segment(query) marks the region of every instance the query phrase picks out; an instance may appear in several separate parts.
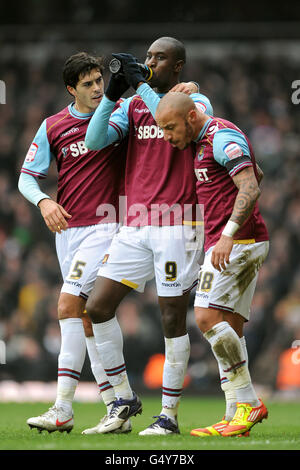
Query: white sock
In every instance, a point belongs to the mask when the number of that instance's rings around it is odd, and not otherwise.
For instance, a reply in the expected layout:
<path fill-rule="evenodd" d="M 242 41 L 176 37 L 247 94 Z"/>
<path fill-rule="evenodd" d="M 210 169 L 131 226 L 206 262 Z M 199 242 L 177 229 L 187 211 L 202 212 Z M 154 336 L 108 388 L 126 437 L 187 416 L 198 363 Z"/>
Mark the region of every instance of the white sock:
<path fill-rule="evenodd" d="M 78 318 L 67 318 L 69 319 L 60 320 L 59 322 L 61 330 L 61 347 L 58 359 L 58 372 L 56 406 L 61 407 L 67 412 L 71 412 L 75 391 L 78 383 L 85 358 L 86 350 L 86 346 L 84 330 L 82 320 Z"/>
<path fill-rule="evenodd" d="M 235 389 L 231 381 L 226 377 L 222 368 L 219 362 L 218 362 L 221 384 L 221 388 L 223 391 L 225 395 L 226 407 L 224 419 L 230 421 L 233 417 L 236 411 L 236 401 L 237 403 Z"/>
<path fill-rule="evenodd" d="M 237 402 L 245 403 L 249 403 L 253 406 L 259 406 L 260 402 L 257 396 L 252 383 L 251 381 L 248 386 L 243 388 L 243 389 L 236 392 L 237 396 Z M 247 366 L 248 368 L 248 354 L 245 337 L 244 336 L 240 338 L 240 342 L 243 350 L 246 361 Z M 252 398 L 255 397 L 256 399 Z"/>
<path fill-rule="evenodd" d="M 104 370 L 110 383 L 114 389 L 114 395 L 118 398 L 131 399 L 133 395 L 130 385 L 129 385 L 123 353 L 123 339 L 122 332 L 116 317 L 115 317 L 110 320 L 102 323 L 92 324 L 96 343 L 96 347 Z"/>
<path fill-rule="evenodd" d="M 248 353 L 246 344 L 246 340 L 244 336 L 240 338 L 240 341 L 243 351 L 247 365 L 248 365 Z"/>
<path fill-rule="evenodd" d="M 174 338 L 165 338 L 165 360 L 163 372 L 162 403 L 162 409 L 161 413 L 166 415 L 171 418 L 176 419 L 177 411 L 183 388 L 183 384 L 190 354 L 190 343 L 188 334 L 183 336 Z"/>
<path fill-rule="evenodd" d="M 91 364 L 91 369 L 94 376 L 97 384 L 99 388 L 100 394 L 103 401 L 107 408 L 108 413 L 110 407 L 109 405 L 115 398 L 114 390 L 108 379 L 107 375 L 105 373 L 99 357 L 94 336 L 86 337 L 86 341 L 87 349 Z"/>
<path fill-rule="evenodd" d="M 226 376 L 219 362 L 218 363 L 219 371 L 221 383 L 221 387 L 225 395 L 226 407 L 224 419 L 230 421 L 233 417 L 236 411 L 236 405 L 237 401 L 235 388 L 234 388 L 232 383 Z M 248 355 L 246 345 L 245 337 L 244 336 L 240 338 L 240 342 L 243 349 L 244 354 L 247 366 L 248 366 Z"/>
<path fill-rule="evenodd" d="M 259 402 L 251 383 L 251 380 L 242 345 L 238 336 L 228 322 L 223 321 L 215 325 L 208 331 L 204 335 L 206 339 L 210 342 L 213 352 L 224 372 L 227 378 L 231 381 L 236 393 L 236 398 L 238 402 L 249 403 L 254 406 L 258 406 Z"/>

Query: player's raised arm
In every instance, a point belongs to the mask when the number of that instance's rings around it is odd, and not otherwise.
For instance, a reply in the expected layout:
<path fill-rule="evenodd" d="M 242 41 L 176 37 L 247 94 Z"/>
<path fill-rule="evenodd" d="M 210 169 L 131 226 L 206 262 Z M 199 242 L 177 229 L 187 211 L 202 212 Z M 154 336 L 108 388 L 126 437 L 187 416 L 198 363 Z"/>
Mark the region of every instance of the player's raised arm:
<path fill-rule="evenodd" d="M 160 98 L 154 91 L 147 82 L 134 56 L 130 54 L 113 54 L 122 64 L 122 68 L 126 81 L 136 90 L 137 94 L 141 97 L 155 119 L 155 114 Z M 209 100 L 206 96 L 199 93 L 199 86 L 194 82 L 189 82 L 185 83 L 180 83 L 175 85 L 170 91 L 180 91 L 190 95 L 193 100 L 197 103 L 203 112 L 209 115 L 213 115 L 213 109 Z"/>
<path fill-rule="evenodd" d="M 154 91 L 147 83 L 143 83 L 138 86 L 137 90 L 137 94 L 140 95 L 146 105 L 149 109 L 154 119 L 156 111 L 160 98 Z M 183 93 L 190 95 L 190 96 L 199 108 L 203 112 L 209 115 L 213 115 L 213 109 L 209 100 L 206 96 L 201 94 L 197 92 L 191 90 L 197 86 L 191 81 L 191 85 L 183 84 L 178 85 L 184 85 L 184 88 L 190 91 L 186 91 Z"/>
<path fill-rule="evenodd" d="M 119 99 L 129 87 L 128 84 L 122 75 L 118 74 L 112 74 L 104 96 L 90 121 L 85 138 L 85 144 L 88 149 L 95 150 L 100 150 L 117 141 L 123 137 L 122 127 L 117 125 L 109 125 L 111 115 L 116 105 L 116 103 Z"/>

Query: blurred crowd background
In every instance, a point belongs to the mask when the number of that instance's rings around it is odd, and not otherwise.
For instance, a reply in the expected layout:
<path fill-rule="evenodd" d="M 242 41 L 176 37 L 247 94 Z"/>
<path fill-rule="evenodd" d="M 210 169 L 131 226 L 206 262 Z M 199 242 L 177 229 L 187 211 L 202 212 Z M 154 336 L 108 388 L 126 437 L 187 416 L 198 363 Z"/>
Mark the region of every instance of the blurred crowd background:
<path fill-rule="evenodd" d="M 278 40 L 273 36 L 254 40 L 255 32 L 248 24 L 248 39 L 245 28 L 239 28 L 245 34 L 240 39 L 221 29 L 224 39 L 219 39 L 217 27 L 208 39 L 203 36 L 200 20 L 199 9 L 193 8 L 187 12 L 177 6 L 173 13 L 174 21 L 185 21 L 187 26 L 176 36 L 175 27 L 158 26 L 150 32 L 145 25 L 146 37 L 140 35 L 141 24 L 131 25 L 122 38 L 119 28 L 112 28 L 105 39 L 103 32 L 109 30 L 105 21 L 136 21 L 127 1 L 117 0 L 111 10 L 111 2 L 86 2 L 84 9 L 76 2 L 20 2 L 24 9 L 14 11 L 14 5 L 7 5 L 7 24 L 0 28 L 0 79 L 6 84 L 6 104 L 0 104 L 0 339 L 6 343 L 6 365 L 0 365 L 0 381 L 56 381 L 57 361 L 60 345 L 60 333 L 57 317 L 57 301 L 61 285 L 61 276 L 56 256 L 53 235 L 45 226 L 38 209 L 30 204 L 18 191 L 17 184 L 21 165 L 34 136 L 44 118 L 57 112 L 71 101 L 64 87 L 61 72 L 65 58 L 81 50 L 110 58 L 111 52 L 131 52 L 143 62 L 148 45 L 160 36 L 171 35 L 185 42 L 188 60 L 181 80 L 197 80 L 203 93 L 211 99 L 215 115 L 234 121 L 249 137 L 264 175 L 259 205 L 268 227 L 271 240 L 269 257 L 262 267 L 253 301 L 251 319 L 245 328 L 251 374 L 254 382 L 273 395 L 285 397 L 300 397 L 300 355 L 295 347 L 300 339 L 300 106 L 292 102 L 293 82 L 300 79 L 300 39 Z M 149 282 L 144 294 L 133 293 L 122 302 L 117 314 L 124 334 L 124 350 L 129 376 L 135 389 L 160 389 L 164 344 L 154 282 Z M 219 392 L 218 370 L 208 344 L 195 325 L 192 292 L 188 317 L 188 327 L 191 343 L 191 355 L 186 381 L 186 393 L 212 394 Z M 46 180 L 41 183 L 43 189 L 55 198 L 57 174 L 53 164 Z M 78 28 L 84 33 L 75 37 L 70 22 L 78 26 L 82 22 L 87 23 L 96 16 L 104 25 Z M 53 21 L 56 8 L 62 10 L 58 28 L 40 27 L 40 23 Z M 82 381 L 93 381 L 87 357 L 82 374 Z M 201 15 L 204 20 L 208 5 L 202 5 Z M 32 25 L 24 24 L 31 14 Z M 216 21 L 221 19 L 222 11 L 218 10 Z M 146 4 L 135 3 L 140 8 L 148 8 Z M 281 18 L 286 20 L 282 6 Z M 165 21 L 166 11 L 160 21 Z M 33 9 L 25 8 L 30 3 Z M 149 10 L 148 17 L 153 21 Z M 237 20 L 233 14 L 230 19 Z"/>

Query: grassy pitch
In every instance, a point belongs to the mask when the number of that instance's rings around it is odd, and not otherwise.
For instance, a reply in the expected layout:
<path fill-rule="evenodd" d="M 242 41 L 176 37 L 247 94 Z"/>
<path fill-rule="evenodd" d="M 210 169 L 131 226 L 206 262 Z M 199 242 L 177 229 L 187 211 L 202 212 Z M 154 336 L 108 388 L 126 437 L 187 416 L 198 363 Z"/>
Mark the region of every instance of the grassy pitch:
<path fill-rule="evenodd" d="M 95 425 L 106 412 L 103 403 L 93 404 L 74 403 L 75 426 L 70 434 L 57 432 L 53 433 L 44 432 L 40 433 L 36 429 L 30 430 L 26 423 L 28 417 L 39 415 L 47 410 L 50 405 L 43 403 L 0 403 L 0 450 L 90 450 L 115 451 L 122 450 L 131 451 L 145 450 L 149 451 L 214 450 L 300 450 L 300 403 L 284 403 L 266 402 L 269 412 L 269 417 L 262 424 L 258 424 L 252 429 L 250 437 L 246 438 L 233 437 L 229 438 L 218 437 L 198 438 L 190 435 L 190 430 L 197 427 L 210 425 L 221 419 L 224 411 L 224 403 L 222 399 L 211 399 L 200 397 L 183 397 L 180 406 L 179 419 L 181 434 L 172 436 L 139 436 L 138 433 L 154 421 L 152 416 L 159 413 L 161 406 L 160 396 L 154 398 L 142 397 L 143 405 L 143 413 L 132 419 L 133 429 L 131 433 L 126 435 L 81 435 L 81 430 Z"/>

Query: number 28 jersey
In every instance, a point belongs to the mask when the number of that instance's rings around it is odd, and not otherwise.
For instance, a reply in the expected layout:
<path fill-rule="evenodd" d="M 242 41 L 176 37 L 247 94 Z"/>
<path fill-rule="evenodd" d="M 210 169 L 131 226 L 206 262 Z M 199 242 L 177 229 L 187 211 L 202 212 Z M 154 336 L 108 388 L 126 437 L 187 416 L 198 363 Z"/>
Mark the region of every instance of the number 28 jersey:
<path fill-rule="evenodd" d="M 198 203 L 203 208 L 204 214 L 205 246 L 205 252 L 218 241 L 224 228 L 232 213 L 238 190 L 232 179 L 232 177 L 245 168 L 252 167 L 257 177 L 257 171 L 255 158 L 251 144 L 243 132 L 231 122 L 220 118 L 209 118 L 199 134 L 196 146 L 196 155 L 194 161 L 194 168 L 197 179 L 196 187 Z M 256 202 L 253 212 L 236 233 L 233 239 L 238 240 L 259 242 L 268 240 L 268 232 L 265 224 Z"/>

